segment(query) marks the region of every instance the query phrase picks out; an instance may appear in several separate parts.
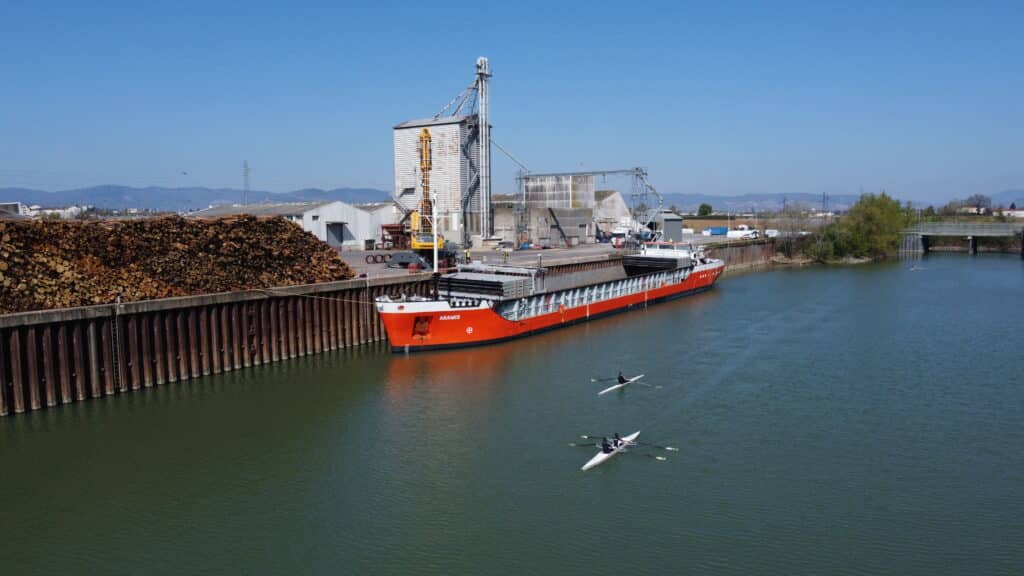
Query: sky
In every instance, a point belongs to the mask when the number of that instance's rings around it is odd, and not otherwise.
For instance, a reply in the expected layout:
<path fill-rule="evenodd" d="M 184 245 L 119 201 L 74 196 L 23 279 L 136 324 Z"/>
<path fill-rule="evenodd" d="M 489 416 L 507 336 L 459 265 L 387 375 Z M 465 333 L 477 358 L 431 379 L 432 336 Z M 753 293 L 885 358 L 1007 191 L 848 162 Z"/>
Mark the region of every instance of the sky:
<path fill-rule="evenodd" d="M 285 191 L 311 187 L 393 187 L 392 126 L 407 119 L 431 117 L 472 81 L 477 56 L 490 58 L 492 138 L 536 172 L 647 167 L 651 183 L 663 193 L 745 194 L 886 191 L 901 199 L 931 202 L 1024 186 L 1024 2 L 827 2 L 398 2 L 102 2 L 5 0 L 0 7 L 0 186 L 55 190 L 97 185 L 242 187 L 242 162 L 249 161 L 253 190 Z M 515 190 L 515 165 L 494 149 L 494 193 Z"/>

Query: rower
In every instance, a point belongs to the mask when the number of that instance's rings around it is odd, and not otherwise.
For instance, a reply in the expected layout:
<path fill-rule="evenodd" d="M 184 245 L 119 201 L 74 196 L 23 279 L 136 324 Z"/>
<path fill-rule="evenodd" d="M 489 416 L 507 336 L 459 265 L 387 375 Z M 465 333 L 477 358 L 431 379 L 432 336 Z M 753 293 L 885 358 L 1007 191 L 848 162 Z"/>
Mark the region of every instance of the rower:
<path fill-rule="evenodd" d="M 623 441 L 618 432 L 616 432 L 615 434 L 614 432 L 613 444 L 615 448 L 618 448 L 622 446 L 623 442 Z"/>
<path fill-rule="evenodd" d="M 602 452 L 606 454 L 613 452 L 613 448 L 609 442 L 607 437 L 603 437 L 601 445 Z"/>
<path fill-rule="evenodd" d="M 623 384 L 627 383 L 627 379 L 626 379 L 623 374 L 621 370 L 618 375 L 618 382 L 619 384 Z"/>

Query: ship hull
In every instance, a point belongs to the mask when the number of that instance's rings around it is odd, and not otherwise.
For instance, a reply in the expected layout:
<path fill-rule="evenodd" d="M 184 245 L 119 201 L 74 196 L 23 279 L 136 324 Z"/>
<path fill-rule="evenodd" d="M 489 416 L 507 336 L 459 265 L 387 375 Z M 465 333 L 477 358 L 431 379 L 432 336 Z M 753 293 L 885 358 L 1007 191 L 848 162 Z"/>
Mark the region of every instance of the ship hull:
<path fill-rule="evenodd" d="M 725 267 L 719 264 L 697 268 L 680 282 L 650 286 L 636 292 L 570 307 L 562 304 L 550 312 L 520 319 L 509 319 L 498 312 L 497 308 L 515 303 L 504 302 L 498 305 L 487 301 L 472 301 L 450 302 L 445 300 L 431 301 L 378 303 L 378 309 L 393 351 L 425 351 L 494 344 L 572 325 L 658 303 L 688 296 L 711 289 Z M 588 287 L 594 291 L 601 289 L 599 285 Z"/>

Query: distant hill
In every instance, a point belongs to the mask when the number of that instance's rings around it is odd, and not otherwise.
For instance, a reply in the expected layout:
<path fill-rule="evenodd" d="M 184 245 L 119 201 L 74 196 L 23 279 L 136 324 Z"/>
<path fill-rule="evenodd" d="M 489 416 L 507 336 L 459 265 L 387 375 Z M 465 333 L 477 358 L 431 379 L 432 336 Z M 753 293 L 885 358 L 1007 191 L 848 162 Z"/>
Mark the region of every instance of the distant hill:
<path fill-rule="evenodd" d="M 37 204 L 44 207 L 57 207 L 73 205 L 90 205 L 106 209 L 136 208 L 166 211 L 181 211 L 202 209 L 212 205 L 242 202 L 243 190 L 222 188 L 218 189 L 199 187 L 176 188 L 154 187 L 143 188 L 112 185 L 102 185 L 91 187 L 52 192 L 22 188 L 0 188 L 0 202 L 19 202 L 30 205 Z M 367 188 L 340 188 L 329 190 L 311 188 L 283 193 L 260 191 L 249 191 L 248 202 L 288 202 L 338 200 L 350 203 L 363 203 L 385 201 L 391 197 L 388 192 Z"/>
<path fill-rule="evenodd" d="M 751 194 L 727 196 L 718 196 L 702 194 L 677 194 L 671 193 L 664 195 L 664 206 L 668 207 L 673 205 L 685 212 L 695 212 L 702 202 L 711 205 L 716 212 L 723 212 L 776 211 L 782 209 L 785 204 L 820 209 L 822 205 L 822 195 L 801 193 L 787 194 Z M 829 195 L 828 200 L 828 209 L 833 210 L 845 210 L 855 203 L 859 199 L 859 195 Z"/>
<path fill-rule="evenodd" d="M 1024 207 L 1024 189 L 1010 189 L 991 195 L 993 206 L 998 207 L 1009 207 L 1011 203 L 1016 203 L 1017 207 L 1020 208 Z"/>

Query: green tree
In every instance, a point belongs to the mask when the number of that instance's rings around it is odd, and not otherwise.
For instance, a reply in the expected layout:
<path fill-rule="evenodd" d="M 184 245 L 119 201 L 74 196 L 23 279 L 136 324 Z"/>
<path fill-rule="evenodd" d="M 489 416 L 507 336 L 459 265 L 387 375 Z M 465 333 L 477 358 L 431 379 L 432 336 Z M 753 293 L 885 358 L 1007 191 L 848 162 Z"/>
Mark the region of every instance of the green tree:
<path fill-rule="evenodd" d="M 808 255 L 820 261 L 827 261 L 847 257 L 882 259 L 895 254 L 902 239 L 902 232 L 912 221 L 914 212 L 884 193 L 878 194 L 864 194 L 840 220 L 820 230 L 805 250 Z"/>
<path fill-rule="evenodd" d="M 709 216 L 712 214 L 713 210 L 712 206 L 706 203 L 702 203 L 699 207 L 697 212 L 698 216 Z"/>
<path fill-rule="evenodd" d="M 978 214 L 982 214 L 991 208 L 992 204 L 991 198 L 985 195 L 979 194 L 974 194 L 967 198 L 966 204 L 975 208 L 975 212 Z"/>

